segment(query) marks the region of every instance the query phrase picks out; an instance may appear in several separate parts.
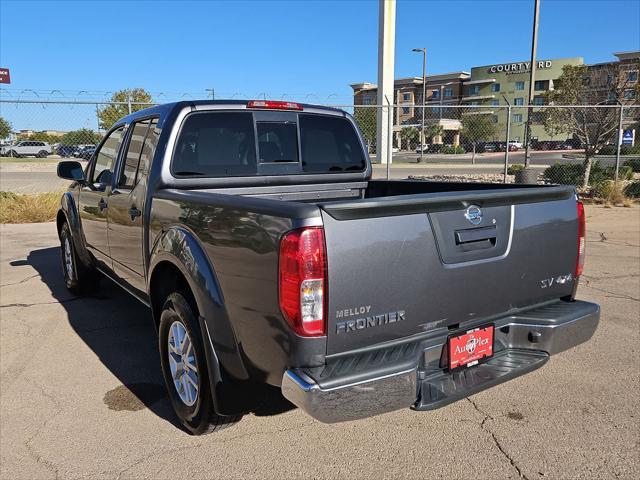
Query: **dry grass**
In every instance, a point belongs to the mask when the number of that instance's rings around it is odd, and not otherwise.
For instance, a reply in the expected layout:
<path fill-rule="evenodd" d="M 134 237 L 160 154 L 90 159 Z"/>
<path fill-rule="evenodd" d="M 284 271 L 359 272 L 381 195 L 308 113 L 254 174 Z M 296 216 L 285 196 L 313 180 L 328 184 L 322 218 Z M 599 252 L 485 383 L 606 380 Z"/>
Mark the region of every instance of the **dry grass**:
<path fill-rule="evenodd" d="M 52 192 L 28 195 L 24 194 L 17 194 L 10 192 L 0 192 L 0 223 L 27 223 L 46 222 L 55 220 L 60 203 L 61 192 Z"/>

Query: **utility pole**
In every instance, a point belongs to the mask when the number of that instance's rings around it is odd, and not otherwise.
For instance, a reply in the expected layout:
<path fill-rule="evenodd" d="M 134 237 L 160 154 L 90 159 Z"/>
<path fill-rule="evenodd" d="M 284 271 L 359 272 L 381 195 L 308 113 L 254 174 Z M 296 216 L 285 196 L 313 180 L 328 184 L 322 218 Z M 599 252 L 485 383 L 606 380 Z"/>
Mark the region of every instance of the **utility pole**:
<path fill-rule="evenodd" d="M 422 82 L 423 86 L 422 93 L 422 117 L 421 124 L 420 147 L 420 156 L 418 160 L 420 164 L 423 160 L 424 151 L 425 143 L 425 122 L 426 88 L 426 48 L 415 48 L 411 50 L 414 52 L 420 52 L 423 54 L 422 73 Z"/>
<path fill-rule="evenodd" d="M 382 164 L 391 163 L 392 159 L 389 153 L 390 149 L 389 140 L 391 136 L 392 122 L 385 118 L 384 106 L 388 99 L 394 99 L 394 65 L 395 43 L 395 26 L 396 0 L 379 0 L 379 21 L 378 44 L 378 78 L 376 132 L 376 154 Z M 392 106 L 387 107 L 389 117 L 393 115 Z"/>
<path fill-rule="evenodd" d="M 212 93 L 211 94 L 211 99 L 214 100 L 215 100 L 215 89 L 213 88 L 205 89 L 205 91 Z"/>
<path fill-rule="evenodd" d="M 538 32 L 539 14 L 540 0 L 534 0 L 534 16 L 532 38 L 531 56 L 530 63 L 529 94 L 527 112 L 527 118 L 525 139 L 526 143 L 525 148 L 525 168 L 529 167 L 531 162 L 530 153 L 531 129 L 531 106 L 533 103 L 535 92 L 535 70 L 536 62 L 537 40 Z"/>

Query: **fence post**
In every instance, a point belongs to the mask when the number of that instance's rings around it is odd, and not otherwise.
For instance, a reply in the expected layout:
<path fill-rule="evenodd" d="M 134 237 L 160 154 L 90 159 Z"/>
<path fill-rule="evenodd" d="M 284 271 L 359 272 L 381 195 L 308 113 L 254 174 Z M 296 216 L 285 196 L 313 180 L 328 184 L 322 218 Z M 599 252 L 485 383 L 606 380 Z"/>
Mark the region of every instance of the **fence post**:
<path fill-rule="evenodd" d="M 509 144 L 510 134 L 511 112 L 511 106 L 512 105 L 508 104 L 507 111 L 507 117 L 506 136 L 505 157 L 504 166 L 503 183 L 507 183 L 508 168 L 509 162 Z"/>
<path fill-rule="evenodd" d="M 620 106 L 619 127 L 617 133 L 618 133 L 617 144 L 616 158 L 615 167 L 615 173 L 614 182 L 616 185 L 618 181 L 621 147 L 623 133 L 622 131 L 623 123 L 623 117 L 624 105 L 621 104 Z"/>
<path fill-rule="evenodd" d="M 127 94 L 128 112 L 130 115 L 132 112 L 131 99 L 131 95 L 129 94 Z"/>
<path fill-rule="evenodd" d="M 387 180 L 391 179 L 390 178 L 390 169 L 392 161 L 393 147 L 393 110 L 388 98 L 385 96 L 388 106 L 388 113 L 389 117 L 388 124 L 387 154 L 386 175 Z"/>

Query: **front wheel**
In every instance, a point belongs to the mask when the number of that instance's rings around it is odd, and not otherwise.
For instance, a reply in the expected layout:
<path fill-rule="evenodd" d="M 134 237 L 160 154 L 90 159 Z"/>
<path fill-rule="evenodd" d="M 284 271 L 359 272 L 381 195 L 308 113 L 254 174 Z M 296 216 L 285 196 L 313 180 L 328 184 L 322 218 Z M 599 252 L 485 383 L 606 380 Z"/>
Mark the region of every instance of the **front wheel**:
<path fill-rule="evenodd" d="M 159 347 L 163 374 L 171 404 L 182 425 L 193 435 L 198 435 L 215 432 L 234 424 L 242 417 L 238 416 L 220 416 L 215 413 L 210 387 L 202 337 L 197 318 L 196 310 L 187 299 L 189 296 L 175 291 L 166 300 L 162 310 L 159 329 Z"/>
<path fill-rule="evenodd" d="M 15 150 L 11 150 L 10 152 L 9 150 L 9 157 L 18 158 L 20 157 Z"/>

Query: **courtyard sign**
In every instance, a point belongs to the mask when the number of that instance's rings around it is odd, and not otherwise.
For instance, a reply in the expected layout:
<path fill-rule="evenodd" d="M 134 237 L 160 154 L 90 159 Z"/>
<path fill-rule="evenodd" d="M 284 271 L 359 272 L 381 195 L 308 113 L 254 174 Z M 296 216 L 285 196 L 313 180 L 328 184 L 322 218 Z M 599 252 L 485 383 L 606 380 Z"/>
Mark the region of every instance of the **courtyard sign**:
<path fill-rule="evenodd" d="M 520 63 L 515 63 L 495 65 L 490 66 L 488 70 L 489 73 L 514 73 L 527 72 L 530 67 L 530 62 L 518 62 Z M 536 68 L 541 69 L 552 68 L 552 61 L 546 60 L 548 61 L 538 61 Z"/>

